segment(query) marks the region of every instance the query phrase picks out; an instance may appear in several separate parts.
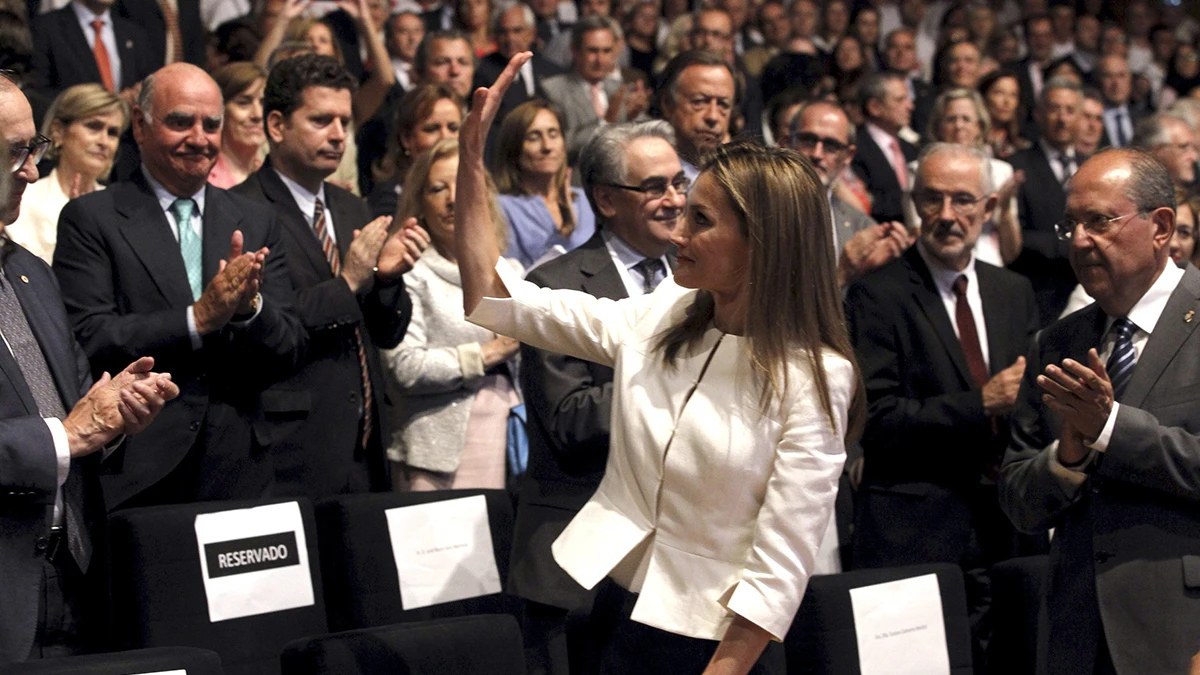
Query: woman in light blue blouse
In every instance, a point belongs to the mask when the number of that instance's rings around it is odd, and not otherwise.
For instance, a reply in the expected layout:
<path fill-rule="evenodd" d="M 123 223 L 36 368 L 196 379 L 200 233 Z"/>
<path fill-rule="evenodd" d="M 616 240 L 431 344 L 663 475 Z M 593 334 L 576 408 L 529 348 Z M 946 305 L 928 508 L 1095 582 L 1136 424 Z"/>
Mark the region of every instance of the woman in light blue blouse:
<path fill-rule="evenodd" d="M 575 248 L 591 238 L 595 230 L 595 219 L 583 191 L 570 186 L 570 171 L 566 162 L 565 130 L 562 115 L 554 104 L 540 100 L 532 100 L 518 106 L 505 117 L 497 134 L 492 171 L 500 196 L 500 205 L 509 225 L 509 235 L 505 257 L 516 260 L 528 269 L 542 260 Z"/>

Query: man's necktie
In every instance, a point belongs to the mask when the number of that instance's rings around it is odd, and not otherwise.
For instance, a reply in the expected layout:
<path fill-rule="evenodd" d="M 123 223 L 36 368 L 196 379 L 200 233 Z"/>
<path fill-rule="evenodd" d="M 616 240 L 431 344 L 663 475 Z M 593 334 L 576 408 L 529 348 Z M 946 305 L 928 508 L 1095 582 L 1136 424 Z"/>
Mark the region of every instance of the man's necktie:
<path fill-rule="evenodd" d="M 607 105 L 604 99 L 604 92 L 600 83 L 595 83 L 590 86 L 592 104 L 595 112 L 600 120 L 604 120 L 607 109 Z"/>
<path fill-rule="evenodd" d="M 158 4 L 163 16 L 167 36 L 165 58 L 164 65 L 184 60 L 183 42 L 176 10 L 171 0 L 158 0 Z"/>
<path fill-rule="evenodd" d="M 0 276 L 0 328 L 36 404 L 40 417 L 66 418 L 66 411 L 40 346 L 29 325 L 18 298 L 8 279 Z M 83 485 L 79 468 L 76 464 L 71 469 L 63 486 L 63 504 L 68 548 L 81 570 L 86 572 L 90 559 L 92 548 L 83 517 Z"/>
<path fill-rule="evenodd" d="M 1133 373 L 1136 363 L 1136 352 L 1133 345 L 1132 338 L 1137 326 L 1127 318 L 1118 318 L 1110 329 L 1115 337 L 1113 350 L 1106 364 L 1106 368 L 1113 388 L 1115 400 L 1120 399 Z"/>
<path fill-rule="evenodd" d="M 361 437 L 361 447 L 366 448 L 371 435 L 373 415 L 373 393 L 361 327 L 355 327 L 356 349 L 360 367 L 360 375 L 363 392 L 363 405 Z M 322 200 L 316 199 L 313 218 L 313 228 L 334 277 L 339 276 L 341 264 L 338 250 L 328 230 L 324 206 Z"/>
<path fill-rule="evenodd" d="M 665 267 L 661 259 L 657 258 L 646 258 L 633 265 L 633 269 L 637 270 L 641 276 L 643 281 L 643 291 L 646 295 L 652 293 L 662 279 L 665 278 Z"/>
<path fill-rule="evenodd" d="M 898 140 L 893 138 L 891 141 L 891 150 L 893 157 L 897 179 L 902 190 L 907 190 L 909 183 L 907 169 L 907 163 Z"/>
<path fill-rule="evenodd" d="M 1076 170 L 1075 157 L 1072 155 L 1064 152 L 1059 154 L 1059 157 L 1062 168 L 1062 178 L 1061 183 L 1064 187 L 1071 178 Z"/>
<path fill-rule="evenodd" d="M 109 54 L 102 39 L 102 33 L 105 22 L 99 18 L 91 22 L 94 32 L 94 38 L 93 53 L 99 72 L 102 85 L 111 92 L 116 91 Z"/>
<path fill-rule="evenodd" d="M 179 236 L 180 251 L 184 262 L 189 284 L 194 300 L 198 300 L 203 292 L 202 273 L 202 241 L 191 225 L 191 219 L 195 205 L 193 199 L 175 199 L 170 208 L 175 217 Z"/>
<path fill-rule="evenodd" d="M 968 278 L 964 275 L 960 275 L 954 282 L 952 287 L 956 296 L 956 307 L 955 316 L 958 329 L 959 339 L 967 362 L 968 368 L 976 386 L 982 387 L 989 380 L 989 373 L 983 358 L 976 324 L 967 299 Z"/>
<path fill-rule="evenodd" d="M 1115 124 L 1117 133 L 1116 143 L 1117 147 L 1124 147 L 1129 144 L 1129 140 L 1125 128 L 1125 113 L 1120 109 L 1116 109 L 1114 115 Z"/>

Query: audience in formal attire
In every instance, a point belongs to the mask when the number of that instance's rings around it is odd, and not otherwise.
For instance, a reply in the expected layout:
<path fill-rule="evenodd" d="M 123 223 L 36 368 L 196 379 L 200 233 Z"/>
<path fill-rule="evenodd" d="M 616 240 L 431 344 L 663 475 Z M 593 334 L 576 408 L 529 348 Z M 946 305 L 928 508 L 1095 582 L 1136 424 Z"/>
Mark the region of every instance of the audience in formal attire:
<path fill-rule="evenodd" d="M 32 87 L 52 97 L 66 88 L 77 84 L 98 83 L 111 92 L 120 94 L 127 104 L 132 104 L 137 95 L 137 85 L 156 69 L 154 48 L 141 26 L 128 19 L 113 14 L 113 0 L 73 0 L 69 5 L 34 18 L 31 24 L 34 48 L 31 71 Z"/>
<path fill-rule="evenodd" d="M 220 89 L 224 102 L 224 116 L 220 152 L 208 178 L 210 184 L 223 189 L 230 189 L 241 183 L 261 166 L 263 149 L 266 139 L 263 124 L 263 94 L 267 78 L 267 71 L 256 64 L 247 62 L 236 62 L 225 65 L 211 74 Z"/>
<path fill-rule="evenodd" d="M 49 264 L 52 260 L 56 242 L 59 213 L 69 200 L 103 188 L 98 181 L 107 179 L 114 162 L 120 137 L 129 126 L 129 112 L 124 102 L 98 84 L 81 84 L 65 89 L 53 102 L 42 126 L 42 135 L 34 143 L 40 143 L 50 160 L 57 160 L 56 167 L 47 175 L 26 189 L 23 208 L 18 218 L 7 226 L 4 232 L 9 238 Z"/>
<path fill-rule="evenodd" d="M 1103 146 L 1118 148 L 1129 146 L 1133 140 L 1135 124 L 1143 116 L 1143 111 L 1130 105 L 1133 89 L 1133 79 L 1128 60 L 1122 56 L 1106 55 L 1099 60 L 1097 68 L 1098 78 L 1105 105 Z"/>
<path fill-rule="evenodd" d="M 1027 53 L 1024 58 L 1009 66 L 1019 77 L 1023 108 L 1029 116 L 1023 121 L 1027 123 L 1033 121 L 1032 116 L 1046 83 L 1045 70 L 1054 59 L 1054 36 L 1052 19 L 1044 13 L 1035 13 L 1025 17 L 1022 25 Z"/>
<path fill-rule="evenodd" d="M 866 121 L 857 131 L 856 152 L 851 166 L 864 182 L 872 197 L 871 216 L 878 222 L 903 221 L 902 202 L 911 185 L 907 164 L 916 158 L 917 150 L 913 145 L 899 136 L 900 131 L 910 123 L 913 107 L 912 99 L 902 77 L 894 73 L 881 73 L 870 76 L 862 85 L 858 98 Z"/>
<path fill-rule="evenodd" d="M 1196 181 L 1196 165 L 1200 158 L 1200 139 L 1187 119 L 1170 113 L 1161 113 L 1144 118 L 1136 127 L 1132 145 L 1151 154 L 1166 167 L 1176 185 L 1181 187 L 1190 186 Z"/>
<path fill-rule="evenodd" d="M 658 91 L 658 107 L 664 120 L 670 124 L 675 132 L 676 146 L 683 169 L 689 180 L 694 180 L 699 172 L 698 167 L 706 154 L 728 141 L 731 133 L 730 125 L 741 98 L 736 71 L 726 60 L 714 53 L 701 51 L 688 51 L 678 55 L 667 64 Z"/>
<path fill-rule="evenodd" d="M 536 18 L 531 7 L 521 2 L 515 2 L 502 6 L 495 15 L 493 30 L 497 47 L 495 51 L 481 58 L 475 72 L 475 86 L 487 86 L 493 83 L 513 56 L 529 50 L 533 46 L 536 35 Z M 508 92 L 497 119 L 503 119 L 517 106 L 536 97 L 546 98 L 541 85 L 545 79 L 563 72 L 559 67 L 537 53 L 523 68 L 518 80 Z"/>
<path fill-rule="evenodd" d="M 1020 78 L 1011 71 L 1001 70 L 986 76 L 979 82 L 978 90 L 983 97 L 991 124 L 990 129 L 985 140 L 992 156 L 998 159 L 1007 159 L 1017 152 L 1029 148 L 1029 142 L 1022 133 L 1022 125 L 1027 113 L 1022 108 L 1022 97 Z"/>
<path fill-rule="evenodd" d="M 421 84 L 448 84 L 464 101 L 470 96 L 477 60 L 468 37 L 459 30 L 435 30 L 428 33 L 418 49 L 413 67 Z M 401 103 L 400 110 L 405 107 Z"/>
<path fill-rule="evenodd" d="M 386 25 L 385 46 L 389 55 L 395 78 L 395 87 L 399 88 L 398 94 L 402 95 L 414 87 L 417 79 L 414 69 L 416 54 L 426 34 L 425 26 L 416 11 L 403 10 L 390 15 Z"/>
<path fill-rule="evenodd" d="M 571 70 L 548 78 L 541 83 L 546 96 L 558 106 L 564 118 L 568 157 L 573 165 L 578 161 L 579 152 L 599 127 L 606 123 L 613 123 L 624 119 L 619 91 L 623 92 L 619 76 L 614 77 L 619 47 L 623 39 L 623 33 L 616 21 L 606 16 L 584 17 L 572 27 L 570 47 L 571 57 Z"/>

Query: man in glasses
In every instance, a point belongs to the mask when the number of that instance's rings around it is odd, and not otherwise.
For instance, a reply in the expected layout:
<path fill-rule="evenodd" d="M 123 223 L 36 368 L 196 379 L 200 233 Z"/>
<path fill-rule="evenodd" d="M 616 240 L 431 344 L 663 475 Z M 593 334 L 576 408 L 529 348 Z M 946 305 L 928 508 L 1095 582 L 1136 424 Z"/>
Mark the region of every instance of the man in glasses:
<path fill-rule="evenodd" d="M 1007 443 L 1009 419 L 1025 367 L 1024 355 L 1036 327 L 1036 306 L 1030 282 L 1017 274 L 975 259 L 973 248 L 997 201 L 987 156 L 973 147 L 938 143 L 924 150 L 914 177 L 913 198 L 921 221 L 919 239 L 901 258 L 848 288 L 846 300 L 849 327 L 864 380 L 870 413 L 861 443 L 865 459 L 858 505 L 852 558 L 855 569 L 941 562 L 959 564 L 964 571 L 977 660 L 987 639 L 988 567 L 1007 558 L 1041 552 L 1045 538 L 1020 540 L 999 508 L 994 481 Z"/>
<path fill-rule="evenodd" d="M 150 372 L 153 362 L 140 359 L 93 387 L 85 356 L 72 336 L 52 272 L 39 258 L 5 238 L 0 245 L 0 368 L 6 383 L 0 392 L 0 542 L 0 664 L 70 654 L 105 647 L 94 642 L 103 632 L 97 622 L 104 616 L 104 594 L 92 562 L 102 559 L 103 513 L 96 477 L 100 451 L 148 425 L 164 404 L 179 393 L 171 378 Z M 0 131 L 8 145 L 0 150 L 0 161 L 11 161 L 12 171 L 0 172 L 0 231 L 19 214 L 21 191 L 37 177 L 32 113 L 23 93 L 11 82 L 0 77 Z"/>
<path fill-rule="evenodd" d="M 509 579 L 510 591 L 529 600 L 526 644 L 531 673 L 566 673 L 565 621 L 568 610 L 587 610 L 593 597 L 555 563 L 549 547 L 600 484 L 608 453 L 612 368 L 522 345 L 521 379 L 528 411 L 529 465 L 520 493 L 514 537 L 514 555 Z M 578 171 L 600 228 L 596 235 L 578 248 L 534 269 L 527 278 L 545 287 L 574 289 L 609 299 L 643 296 L 670 276 L 674 261 L 669 237 L 682 216 L 689 184 L 674 148 L 675 134 L 664 121 L 605 126 L 585 147 Z"/>
<path fill-rule="evenodd" d="M 857 150 L 853 142 L 856 131 L 840 106 L 823 101 L 815 101 L 804 105 L 798 112 L 791 123 L 790 146 L 809 158 L 825 186 L 830 204 L 838 264 L 839 284 L 844 286 L 897 258 L 912 243 L 905 227 L 897 221 L 879 225 L 868 215 L 841 199 L 836 192 L 843 172 L 849 165 Z"/>
<path fill-rule="evenodd" d="M 258 394 L 270 383 L 293 372 L 306 335 L 290 309 L 293 294 L 283 257 L 280 227 L 273 210 L 205 183 L 220 148 L 223 102 L 217 84 L 201 69 L 181 62 L 165 67 L 144 81 L 132 118 L 142 164 L 131 180 L 69 202 L 61 214 L 54 264 L 74 331 L 89 357 L 93 372 L 118 371 L 138 355 L 153 355 L 158 366 L 172 373 L 183 393 L 146 432 L 125 445 L 102 480 L 108 508 L 262 496 L 269 485 L 272 471 Z"/>
<path fill-rule="evenodd" d="M 1080 283 L 1096 302 L 1041 331 L 1027 369 L 1000 480 L 1000 505 L 1020 530 L 1043 535 L 1053 527 L 1047 621 L 1040 624 L 1040 642 L 1048 645 L 1048 672 L 1057 675 L 1108 673 L 1185 674 L 1200 638 L 1200 420 L 1194 392 L 1200 390 L 1200 270 L 1171 265 L 1168 248 L 1175 228 L 1175 191 L 1170 174 L 1160 162 L 1142 151 L 1124 149 L 1101 152 L 1082 165 L 1069 185 L 1065 213 L 1057 228 L 1070 250 L 1070 261 Z"/>

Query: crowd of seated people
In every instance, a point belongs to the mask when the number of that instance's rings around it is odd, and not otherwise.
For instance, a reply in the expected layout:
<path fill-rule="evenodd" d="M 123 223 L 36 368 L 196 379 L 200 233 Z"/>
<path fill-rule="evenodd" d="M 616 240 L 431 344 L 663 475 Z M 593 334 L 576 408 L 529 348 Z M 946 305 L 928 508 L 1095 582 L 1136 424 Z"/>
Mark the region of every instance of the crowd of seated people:
<path fill-rule="evenodd" d="M 506 269 L 540 285 L 633 302 L 672 277 L 690 190 L 716 148 L 744 141 L 800 154 L 823 189 L 832 257 L 868 410 L 862 439 L 846 447 L 850 511 L 836 514 L 812 573 L 949 561 L 964 570 L 977 669 L 986 667 L 990 566 L 1018 556 L 1050 554 L 1053 580 L 1044 632 L 1053 673 L 1180 673 L 1200 647 L 1200 422 L 1200 365 L 1191 332 L 1200 284 L 1200 5 L 1156 0 L 529 0 L 0 0 L 0 130 L 9 158 L 0 260 L 0 365 L 11 378 L 0 390 L 0 585 L 34 589 L 0 592 L 0 663 L 106 648 L 47 630 L 47 605 L 73 617 L 93 610 L 67 586 L 46 585 L 46 569 L 86 577 L 86 557 L 31 563 L 27 537 L 93 522 L 120 508 L 272 496 L 313 498 L 387 490 L 510 489 L 517 510 L 509 591 L 527 600 L 526 651 L 532 673 L 577 673 L 589 654 L 564 628 L 588 614 L 596 596 L 557 566 L 549 546 L 597 489 L 608 459 L 614 369 L 529 346 L 466 321 L 455 237 L 461 131 L 479 88 L 492 86 L 513 58 L 528 51 L 485 138 L 490 212 Z M 514 410 L 523 405 L 529 462 L 512 462 Z M 45 318 L 23 320 L 35 304 L 53 307 Z M 84 490 L 89 518 L 71 512 Z"/>

